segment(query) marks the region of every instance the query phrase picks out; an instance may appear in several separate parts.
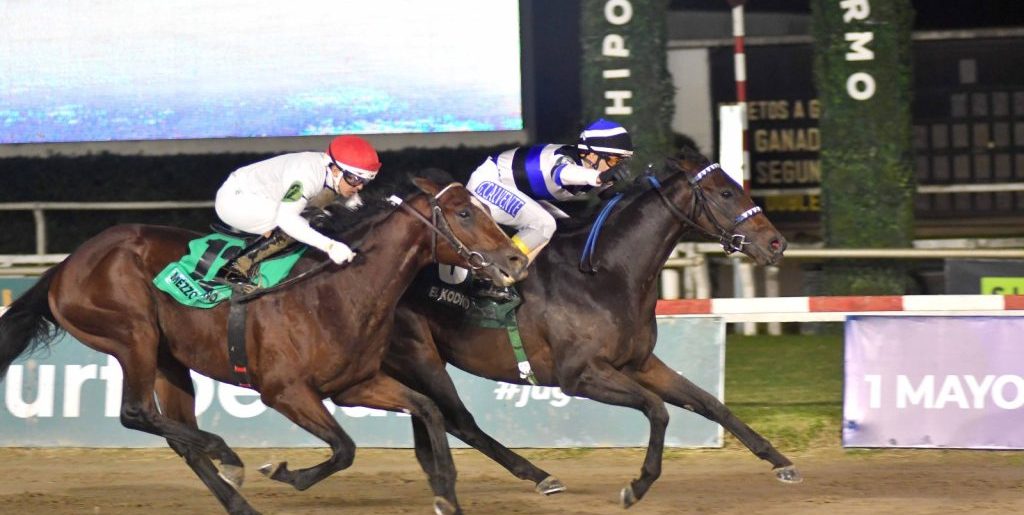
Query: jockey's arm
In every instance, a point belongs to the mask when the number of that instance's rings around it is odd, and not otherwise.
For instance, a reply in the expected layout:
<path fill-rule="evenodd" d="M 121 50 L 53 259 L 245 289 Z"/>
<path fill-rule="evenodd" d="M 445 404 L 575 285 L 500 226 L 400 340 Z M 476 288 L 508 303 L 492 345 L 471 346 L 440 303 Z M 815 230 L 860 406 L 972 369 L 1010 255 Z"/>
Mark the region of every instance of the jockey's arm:
<path fill-rule="evenodd" d="M 555 182 L 564 186 L 600 186 L 599 173 L 595 170 L 566 161 L 561 161 L 552 171 Z"/>
<path fill-rule="evenodd" d="M 303 198 L 296 201 L 286 202 L 281 202 L 278 206 L 275 219 L 275 223 L 287 234 L 298 241 L 327 252 L 334 241 L 313 229 L 307 220 L 300 215 L 307 203 L 307 199 Z"/>

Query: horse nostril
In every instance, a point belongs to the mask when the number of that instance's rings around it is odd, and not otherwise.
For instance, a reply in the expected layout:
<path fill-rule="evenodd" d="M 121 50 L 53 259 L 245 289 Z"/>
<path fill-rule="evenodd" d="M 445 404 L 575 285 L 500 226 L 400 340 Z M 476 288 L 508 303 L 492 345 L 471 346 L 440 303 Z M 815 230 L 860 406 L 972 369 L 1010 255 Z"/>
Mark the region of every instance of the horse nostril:
<path fill-rule="evenodd" d="M 773 252 L 778 252 L 782 246 L 781 242 L 777 239 L 771 241 L 770 246 Z"/>

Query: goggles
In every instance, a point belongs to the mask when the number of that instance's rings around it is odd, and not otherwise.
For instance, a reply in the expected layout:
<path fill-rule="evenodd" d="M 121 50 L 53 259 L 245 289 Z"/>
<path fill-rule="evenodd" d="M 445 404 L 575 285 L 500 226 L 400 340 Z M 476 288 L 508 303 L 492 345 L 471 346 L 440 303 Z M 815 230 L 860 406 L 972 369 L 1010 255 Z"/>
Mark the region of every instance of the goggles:
<path fill-rule="evenodd" d="M 599 160 L 603 160 L 609 167 L 613 167 L 622 162 L 628 158 L 624 156 L 612 154 L 598 154 Z"/>
<path fill-rule="evenodd" d="M 368 180 L 354 174 L 344 169 L 339 167 L 341 170 L 343 179 L 349 186 L 356 187 L 367 184 Z"/>

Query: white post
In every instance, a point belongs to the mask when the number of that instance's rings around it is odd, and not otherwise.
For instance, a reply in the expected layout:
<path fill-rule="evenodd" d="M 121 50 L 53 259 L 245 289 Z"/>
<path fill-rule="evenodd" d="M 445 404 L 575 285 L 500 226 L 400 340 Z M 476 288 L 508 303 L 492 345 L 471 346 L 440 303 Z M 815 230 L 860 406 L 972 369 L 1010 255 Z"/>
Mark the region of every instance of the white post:
<path fill-rule="evenodd" d="M 766 266 L 764 269 L 765 279 L 765 297 L 772 298 L 779 297 L 780 290 L 779 279 L 779 266 Z M 780 322 L 768 322 L 767 327 L 768 335 L 777 336 L 782 335 L 782 327 Z"/>
<path fill-rule="evenodd" d="M 677 269 L 665 267 L 660 274 L 661 294 L 661 299 L 680 299 L 680 273 Z M 678 246 L 670 253 L 669 258 L 679 257 L 679 250 Z"/>
<path fill-rule="evenodd" d="M 718 160 L 725 172 L 740 185 L 744 185 L 745 177 L 745 166 L 744 132 L 746 113 L 746 104 L 722 104 L 719 108 L 719 145 Z"/>
<path fill-rule="evenodd" d="M 706 255 L 699 251 L 695 244 L 687 253 L 687 257 L 695 257 L 699 263 L 690 270 L 690 277 L 693 281 L 694 293 L 693 298 L 711 298 L 712 294 L 711 289 L 710 269 L 709 262 Z"/>
<path fill-rule="evenodd" d="M 33 215 L 35 223 L 36 233 L 36 254 L 41 255 L 46 254 L 46 238 L 47 240 L 45 217 L 42 208 L 38 208 L 33 209 Z"/>
<path fill-rule="evenodd" d="M 751 298 L 756 296 L 756 289 L 755 285 L 753 264 L 740 258 L 732 258 L 734 287 L 734 297 L 739 298 Z M 755 322 L 743 322 L 741 325 L 741 334 L 748 336 L 752 336 L 757 334 L 757 326 Z"/>

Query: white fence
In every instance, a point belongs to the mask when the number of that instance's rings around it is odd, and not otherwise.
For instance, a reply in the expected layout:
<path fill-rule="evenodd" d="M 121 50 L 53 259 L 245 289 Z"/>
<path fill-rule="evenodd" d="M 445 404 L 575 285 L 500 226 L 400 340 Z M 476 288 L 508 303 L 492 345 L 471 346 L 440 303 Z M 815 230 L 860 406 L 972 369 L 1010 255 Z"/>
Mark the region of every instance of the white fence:
<path fill-rule="evenodd" d="M 45 211 L 50 210 L 157 210 L 213 208 L 213 201 L 147 201 L 145 202 L 40 202 L 0 203 L 0 211 L 32 211 L 35 223 L 36 245 L 36 254 L 41 255 L 46 254 L 47 242 Z"/>

